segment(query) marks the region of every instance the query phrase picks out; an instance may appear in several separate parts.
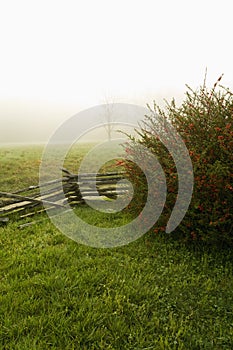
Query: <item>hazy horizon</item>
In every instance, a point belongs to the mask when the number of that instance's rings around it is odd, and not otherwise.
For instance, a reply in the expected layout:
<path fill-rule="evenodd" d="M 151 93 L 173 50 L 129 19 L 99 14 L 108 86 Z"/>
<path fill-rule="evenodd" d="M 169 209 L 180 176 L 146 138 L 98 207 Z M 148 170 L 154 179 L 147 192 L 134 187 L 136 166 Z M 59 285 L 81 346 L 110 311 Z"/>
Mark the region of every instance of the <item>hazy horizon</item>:
<path fill-rule="evenodd" d="M 0 143 L 46 143 L 57 128 L 66 120 L 79 112 L 104 103 L 126 103 L 139 105 L 145 107 L 147 103 L 152 104 L 154 99 L 161 106 L 164 99 L 170 100 L 174 97 L 179 103 L 183 99 L 187 84 L 195 89 L 202 85 L 207 67 L 207 86 L 212 87 L 220 75 L 224 73 L 221 84 L 233 90 L 233 75 L 231 41 L 232 26 L 230 0 L 224 0 L 220 3 L 199 0 L 187 2 L 183 0 L 146 1 L 136 2 L 131 0 L 114 2 L 103 0 L 96 2 L 88 0 L 84 2 L 74 0 L 48 1 L 42 0 L 38 2 L 10 0 L 1 4 L 1 13 L 0 30 L 1 36 L 0 79 Z"/>

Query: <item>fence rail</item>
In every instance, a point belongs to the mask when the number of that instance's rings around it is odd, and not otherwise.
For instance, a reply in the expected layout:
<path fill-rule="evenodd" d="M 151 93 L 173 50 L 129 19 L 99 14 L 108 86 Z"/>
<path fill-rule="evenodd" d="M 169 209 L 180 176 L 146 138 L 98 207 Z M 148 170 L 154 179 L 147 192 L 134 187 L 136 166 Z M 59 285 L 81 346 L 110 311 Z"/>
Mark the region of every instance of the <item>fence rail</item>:
<path fill-rule="evenodd" d="M 70 207 L 74 207 L 80 204 L 85 203 L 85 199 L 93 200 L 102 199 L 114 199 L 127 193 L 128 189 L 127 182 L 125 182 L 125 173 L 123 172 L 94 173 L 72 174 L 68 170 L 63 168 L 63 176 L 61 179 L 57 179 L 43 183 L 39 185 L 33 185 L 26 188 L 20 189 L 14 192 L 4 192 L 0 191 L 0 223 L 4 224 L 8 222 L 10 218 L 16 215 L 20 218 L 30 217 L 37 213 L 43 213 L 45 210 L 44 206 L 46 203 L 46 210 L 52 210 L 58 207 L 70 209 Z"/>

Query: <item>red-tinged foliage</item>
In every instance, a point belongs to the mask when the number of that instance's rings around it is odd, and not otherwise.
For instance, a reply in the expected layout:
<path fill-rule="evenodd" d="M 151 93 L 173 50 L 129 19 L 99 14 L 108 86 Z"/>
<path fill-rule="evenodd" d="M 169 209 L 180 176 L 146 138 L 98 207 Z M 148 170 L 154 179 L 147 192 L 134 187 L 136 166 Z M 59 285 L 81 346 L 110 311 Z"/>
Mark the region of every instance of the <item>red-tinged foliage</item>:
<path fill-rule="evenodd" d="M 176 168 L 173 160 L 167 149 L 157 138 L 155 130 L 156 126 L 155 117 L 157 113 L 165 120 L 169 120 L 179 133 L 184 141 L 192 161 L 194 174 L 194 189 L 191 203 L 185 217 L 176 230 L 177 235 L 187 240 L 215 242 L 222 242 L 233 245 L 233 126 L 233 93 L 227 88 L 217 86 L 220 80 L 219 78 L 213 89 L 209 91 L 205 86 L 196 91 L 189 88 L 186 94 L 186 98 L 180 107 L 176 106 L 174 100 L 163 111 L 154 103 L 154 110 L 150 109 L 151 114 L 145 118 L 138 131 L 139 138 L 131 137 L 127 147 L 127 154 L 131 157 L 131 161 L 125 164 L 129 179 L 134 185 L 135 194 L 133 200 L 130 204 L 130 209 L 136 216 L 143 208 L 147 198 L 147 186 L 146 179 L 139 167 L 134 164 L 134 160 L 146 162 L 145 158 L 138 151 L 138 145 L 142 144 L 150 150 L 156 156 L 163 168 L 167 183 L 167 198 L 163 213 L 153 229 L 154 234 L 164 230 L 175 203 L 178 189 Z"/>

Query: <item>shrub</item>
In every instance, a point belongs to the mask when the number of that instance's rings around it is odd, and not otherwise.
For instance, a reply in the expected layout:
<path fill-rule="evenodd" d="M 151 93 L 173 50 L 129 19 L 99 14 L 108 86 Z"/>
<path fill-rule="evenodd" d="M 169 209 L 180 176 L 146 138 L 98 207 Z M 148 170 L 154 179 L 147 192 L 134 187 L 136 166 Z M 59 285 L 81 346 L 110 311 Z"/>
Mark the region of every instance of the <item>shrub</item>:
<path fill-rule="evenodd" d="M 188 87 L 183 103 L 177 108 L 174 98 L 163 110 L 154 104 L 153 109 L 149 107 L 149 113 L 139 127 L 137 131 L 137 137 L 130 136 L 125 149 L 131 160 L 125 163 L 128 178 L 134 184 L 135 194 L 128 208 L 137 216 L 143 208 L 146 202 L 147 185 L 146 180 L 138 166 L 134 164 L 135 159 L 145 161 L 138 150 L 140 145 L 145 146 L 157 157 L 166 175 L 167 189 L 167 200 L 162 214 L 153 228 L 153 232 L 160 232 L 164 230 L 175 203 L 178 189 L 176 168 L 172 156 L 156 135 L 155 128 L 158 128 L 157 116 L 165 122 L 170 122 L 181 136 L 187 147 L 193 165 L 194 179 L 194 186 L 192 198 L 189 208 L 183 220 L 173 233 L 187 240 L 199 240 L 222 243 L 233 244 L 233 226 L 232 222 L 233 214 L 233 157 L 232 153 L 233 143 L 233 93 L 228 89 L 219 85 L 221 76 L 211 90 L 202 85 L 196 92 Z"/>

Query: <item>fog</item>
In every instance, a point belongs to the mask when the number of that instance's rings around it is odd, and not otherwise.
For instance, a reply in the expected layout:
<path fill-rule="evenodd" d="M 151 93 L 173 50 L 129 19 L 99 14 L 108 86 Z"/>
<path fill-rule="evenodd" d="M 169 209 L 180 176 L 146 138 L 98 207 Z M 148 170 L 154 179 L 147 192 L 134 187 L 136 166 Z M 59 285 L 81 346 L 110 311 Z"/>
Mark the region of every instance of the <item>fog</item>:
<path fill-rule="evenodd" d="M 1 4 L 0 13 L 1 52 L 0 59 L 0 143 L 46 143 L 59 125 L 72 116 L 81 111 L 103 103 L 129 103 L 146 107 L 146 103 L 153 104 L 153 99 L 160 105 L 164 104 L 163 98 L 169 100 L 173 97 L 180 103 L 184 97 L 187 84 L 195 89 L 203 83 L 207 67 L 207 86 L 212 86 L 223 72 L 222 84 L 232 89 L 233 85 L 232 51 L 231 47 L 233 23 L 231 16 L 231 2 L 227 0 L 221 2 L 205 1 L 158 1 L 146 0 L 142 2 L 120 0 L 116 2 L 104 0 L 94 1 L 49 1 L 32 2 L 28 0 L 17 1 L 11 0 Z M 106 137 L 106 132 L 99 130 L 89 135 L 90 139 Z"/>
<path fill-rule="evenodd" d="M 15 99 L 9 99 L 2 102 L 0 109 L 0 120 L 1 124 L 0 131 L 0 144 L 26 144 L 47 143 L 57 128 L 61 125 L 68 119 L 98 105 L 106 105 L 106 108 L 101 115 L 96 116 L 100 124 L 107 122 L 108 115 L 107 110 L 109 106 L 119 104 L 122 100 L 124 104 L 134 102 L 132 103 L 146 108 L 147 102 L 153 107 L 153 99 L 161 106 L 165 104 L 164 97 L 158 93 L 157 97 L 148 95 L 146 96 L 130 98 L 117 98 L 107 101 L 103 99 L 99 104 L 96 103 L 92 105 L 88 104 L 80 106 L 74 103 L 66 103 L 54 102 L 49 104 L 47 101 L 35 101 Z M 105 126 L 96 128 L 96 130 L 89 131 L 79 140 L 84 142 L 104 140 L 108 137 L 106 124 Z M 134 122 L 134 127 L 130 127 L 119 125 L 112 127 L 112 137 L 121 137 L 120 131 L 127 132 L 133 135 L 135 126 L 137 126 L 139 121 L 143 120 L 143 116 L 139 116 L 135 115 Z M 114 111 L 110 111 L 109 122 L 117 122 L 114 116 Z M 177 103 L 182 102 L 182 94 L 177 94 Z M 128 118 L 122 117 L 120 121 L 126 123 L 128 122 Z M 174 95 L 171 93 L 165 97 L 171 99 Z M 79 123 L 84 123 L 81 117 Z"/>

